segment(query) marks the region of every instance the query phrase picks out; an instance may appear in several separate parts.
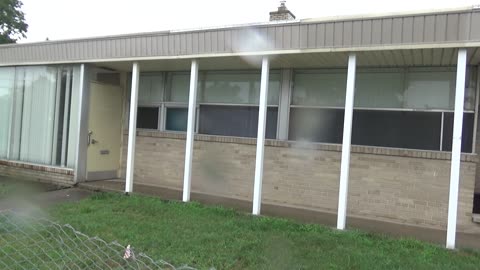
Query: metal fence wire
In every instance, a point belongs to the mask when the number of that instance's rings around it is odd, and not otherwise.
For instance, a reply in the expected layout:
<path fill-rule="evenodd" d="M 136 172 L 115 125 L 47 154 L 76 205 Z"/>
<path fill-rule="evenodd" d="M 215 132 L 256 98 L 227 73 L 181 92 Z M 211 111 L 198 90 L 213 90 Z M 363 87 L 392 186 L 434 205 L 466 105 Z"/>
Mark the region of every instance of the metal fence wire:
<path fill-rule="evenodd" d="M 36 217 L 11 211 L 0 211 L 0 269 L 102 269 L 152 269 L 187 270 L 195 269 L 187 266 L 176 267 L 162 260 L 155 260 L 129 246 L 123 245 L 115 241 L 109 243 L 98 237 L 91 237 L 76 230 L 70 225 L 61 225 L 44 218 Z"/>

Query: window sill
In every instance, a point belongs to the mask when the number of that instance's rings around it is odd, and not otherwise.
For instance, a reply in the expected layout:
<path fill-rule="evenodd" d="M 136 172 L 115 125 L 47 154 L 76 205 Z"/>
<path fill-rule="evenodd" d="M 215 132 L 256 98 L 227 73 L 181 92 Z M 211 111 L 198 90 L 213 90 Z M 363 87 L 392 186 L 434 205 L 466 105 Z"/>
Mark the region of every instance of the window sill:
<path fill-rule="evenodd" d="M 355 153 L 404 157 L 408 157 L 428 159 L 445 160 L 451 160 L 451 153 L 443 151 L 421 150 L 381 147 L 356 145 L 352 145 L 351 152 Z M 264 145 L 274 147 L 296 148 L 314 150 L 342 152 L 342 144 L 334 144 L 292 141 L 287 141 L 266 139 Z M 195 134 L 195 140 L 200 141 L 226 143 L 232 143 L 252 145 L 256 145 L 256 138 L 234 137 L 213 135 Z M 186 133 L 182 132 L 174 132 L 153 130 L 137 129 L 137 136 L 177 139 L 186 139 Z M 477 162 L 477 154 L 461 153 L 461 161 L 466 162 Z M 128 135 L 128 130 L 123 134 Z"/>
<path fill-rule="evenodd" d="M 24 162 L 19 161 L 5 160 L 0 159 L 0 165 L 19 168 L 32 170 L 46 172 L 50 173 L 54 173 L 66 175 L 72 175 L 74 174 L 73 169 L 61 167 L 57 167 L 48 165 L 43 165 Z"/>

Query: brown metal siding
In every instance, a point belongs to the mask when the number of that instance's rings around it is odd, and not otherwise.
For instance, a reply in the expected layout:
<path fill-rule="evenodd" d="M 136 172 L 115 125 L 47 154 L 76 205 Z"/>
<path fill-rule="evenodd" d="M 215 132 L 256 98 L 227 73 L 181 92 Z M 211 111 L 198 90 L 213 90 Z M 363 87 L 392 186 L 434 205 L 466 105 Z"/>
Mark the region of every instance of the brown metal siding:
<path fill-rule="evenodd" d="M 243 27 L 167 33 L 154 33 L 114 37 L 96 38 L 80 40 L 0 46 L 0 64 L 10 63 L 15 64 L 43 62 L 70 61 L 135 57 L 194 55 L 199 54 L 248 52 L 252 51 L 335 48 L 346 48 L 354 46 L 370 47 L 381 46 L 396 46 L 418 44 L 437 44 L 457 42 L 480 42 L 480 11 L 473 10 L 446 13 L 415 15 L 378 18 L 370 18 L 315 22 L 297 22 L 286 24 Z M 262 39 L 266 42 L 255 47 L 250 40 Z"/>

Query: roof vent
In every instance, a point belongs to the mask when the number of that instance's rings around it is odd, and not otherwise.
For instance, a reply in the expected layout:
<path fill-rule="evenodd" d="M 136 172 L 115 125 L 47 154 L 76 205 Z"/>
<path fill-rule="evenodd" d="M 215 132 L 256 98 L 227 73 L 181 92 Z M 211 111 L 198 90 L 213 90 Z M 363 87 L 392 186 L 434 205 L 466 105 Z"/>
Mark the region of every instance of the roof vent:
<path fill-rule="evenodd" d="M 295 18 L 294 14 L 287 9 L 286 4 L 285 6 L 286 1 L 282 0 L 281 2 L 280 0 L 280 6 L 279 6 L 277 11 L 270 12 L 270 21 L 277 21 L 294 20 Z"/>

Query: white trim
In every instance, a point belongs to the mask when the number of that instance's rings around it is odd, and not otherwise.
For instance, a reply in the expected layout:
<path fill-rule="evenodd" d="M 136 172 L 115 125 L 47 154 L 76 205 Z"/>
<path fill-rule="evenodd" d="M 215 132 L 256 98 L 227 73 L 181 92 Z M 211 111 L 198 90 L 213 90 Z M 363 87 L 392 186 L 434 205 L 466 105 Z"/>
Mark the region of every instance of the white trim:
<path fill-rule="evenodd" d="M 198 80 L 198 60 L 192 60 L 191 67 L 190 81 L 188 113 L 187 127 L 186 144 L 185 156 L 184 177 L 183 196 L 182 198 L 184 202 L 190 201 L 191 185 L 191 177 L 193 154 L 193 149 L 195 129 L 196 109 L 197 88 Z"/>
<path fill-rule="evenodd" d="M 450 178 L 450 180 L 448 214 L 447 235 L 446 240 L 446 247 L 449 249 L 455 249 L 456 227 L 457 223 L 458 199 L 460 171 L 461 146 L 462 138 L 463 114 L 464 100 L 467 57 L 467 53 L 466 49 L 459 49 L 458 53 L 457 72 L 456 82 L 455 101 L 454 124 L 453 128 L 452 151 L 452 156 Z"/>
<path fill-rule="evenodd" d="M 77 139 L 75 162 L 74 182 L 77 183 L 80 181 L 86 181 L 87 148 L 88 121 L 89 113 L 90 84 L 89 68 L 86 64 L 81 64 L 80 68 L 79 83 L 79 96 L 78 107 L 79 111 L 78 114 Z"/>
<path fill-rule="evenodd" d="M 55 105 L 54 118 L 54 123 L 52 141 L 52 147 L 51 149 L 52 153 L 50 163 L 55 165 L 57 158 L 58 136 L 59 126 L 59 121 L 60 103 L 61 89 L 62 71 L 63 71 L 62 67 L 57 68 L 56 83 Z M 63 126 L 62 129 L 63 131 Z"/>
<path fill-rule="evenodd" d="M 290 94 L 291 84 L 293 73 L 293 69 L 284 69 L 282 71 L 280 97 L 278 108 L 277 134 L 277 138 L 280 140 L 288 140 L 289 116 Z"/>
<path fill-rule="evenodd" d="M 253 215 L 260 215 L 261 203 L 263 170 L 264 156 L 264 149 L 265 135 L 266 125 L 268 96 L 269 74 L 269 59 L 265 55 L 262 60 L 261 82 L 260 89 L 259 112 L 257 137 L 256 154 L 255 175 L 254 182 L 253 207 L 252 212 Z"/>
<path fill-rule="evenodd" d="M 70 115 L 71 102 L 70 98 L 72 89 L 72 84 L 73 70 L 72 68 L 68 68 L 65 94 L 64 105 L 64 111 L 63 130 L 63 134 L 61 156 L 61 166 L 67 166 L 67 149 L 69 133 L 71 132 L 69 129 L 67 133 L 67 131 L 69 123 Z"/>
<path fill-rule="evenodd" d="M 349 55 L 348 62 L 348 68 L 346 92 L 344 120 L 343 137 L 342 149 L 341 164 L 338 207 L 337 224 L 337 229 L 341 230 L 345 230 L 347 208 L 348 188 L 350 160 L 352 124 L 353 116 L 353 110 L 355 87 L 356 59 L 356 55 L 353 53 Z"/>
<path fill-rule="evenodd" d="M 477 137 L 478 119 L 479 108 L 480 88 L 480 66 L 477 66 L 476 84 L 475 91 L 476 91 L 475 95 L 474 120 L 473 136 L 472 143 L 472 153 L 477 153 L 476 148 Z"/>
<path fill-rule="evenodd" d="M 443 141 L 444 125 L 444 118 L 445 112 L 441 112 L 441 118 L 440 139 L 440 151 L 443 151 Z"/>
<path fill-rule="evenodd" d="M 140 68 L 138 62 L 133 62 L 131 88 L 130 108 L 129 125 L 128 148 L 126 168 L 126 177 L 125 192 L 130 194 L 133 190 L 134 164 L 135 152 L 136 132 L 136 128 L 137 112 L 138 106 L 139 78 Z"/>

